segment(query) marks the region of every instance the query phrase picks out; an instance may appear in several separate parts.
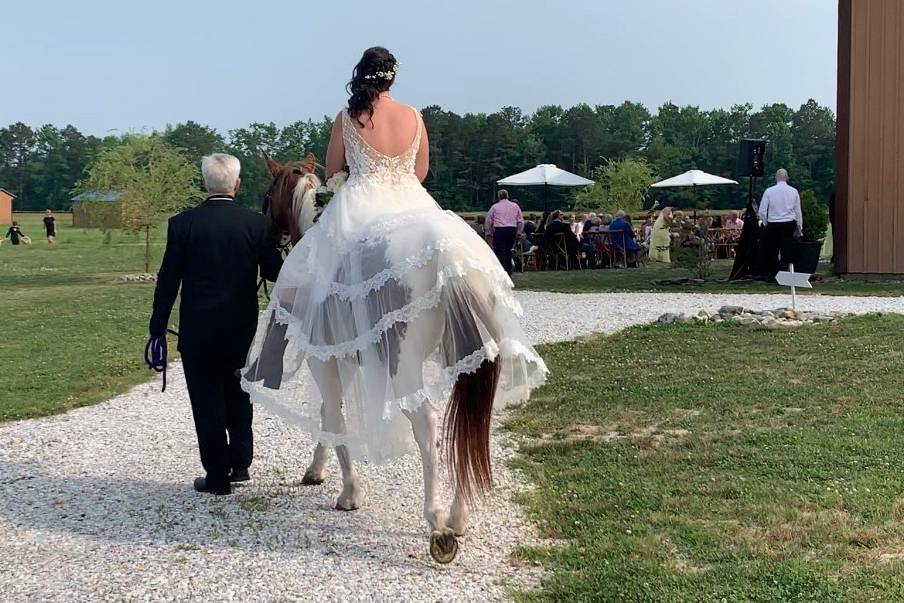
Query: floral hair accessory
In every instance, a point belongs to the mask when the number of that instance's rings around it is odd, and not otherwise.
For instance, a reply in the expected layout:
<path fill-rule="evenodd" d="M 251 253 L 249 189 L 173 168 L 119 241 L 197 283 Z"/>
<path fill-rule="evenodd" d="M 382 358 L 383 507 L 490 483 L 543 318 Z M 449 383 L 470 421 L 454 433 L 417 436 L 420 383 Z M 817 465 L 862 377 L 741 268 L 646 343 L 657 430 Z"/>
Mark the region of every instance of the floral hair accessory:
<path fill-rule="evenodd" d="M 364 76 L 363 79 L 368 80 L 375 80 L 379 79 L 386 80 L 391 80 L 395 77 L 399 70 L 400 64 L 397 62 L 393 64 L 391 69 L 387 71 L 378 71 Z"/>

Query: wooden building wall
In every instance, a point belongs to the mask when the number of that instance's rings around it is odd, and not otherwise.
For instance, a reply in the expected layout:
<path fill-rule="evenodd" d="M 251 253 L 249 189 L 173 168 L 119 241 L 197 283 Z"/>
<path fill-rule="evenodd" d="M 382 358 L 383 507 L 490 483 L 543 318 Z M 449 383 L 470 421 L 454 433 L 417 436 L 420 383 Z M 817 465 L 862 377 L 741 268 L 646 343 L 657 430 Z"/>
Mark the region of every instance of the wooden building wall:
<path fill-rule="evenodd" d="M 838 83 L 838 124 L 836 156 L 835 247 L 836 271 L 844 273 L 889 274 L 904 274 L 904 0 L 839 0 Z"/>
<path fill-rule="evenodd" d="M 11 196 L 0 190 L 0 225 L 9 225 L 12 221 L 12 204 L 14 197 Z"/>

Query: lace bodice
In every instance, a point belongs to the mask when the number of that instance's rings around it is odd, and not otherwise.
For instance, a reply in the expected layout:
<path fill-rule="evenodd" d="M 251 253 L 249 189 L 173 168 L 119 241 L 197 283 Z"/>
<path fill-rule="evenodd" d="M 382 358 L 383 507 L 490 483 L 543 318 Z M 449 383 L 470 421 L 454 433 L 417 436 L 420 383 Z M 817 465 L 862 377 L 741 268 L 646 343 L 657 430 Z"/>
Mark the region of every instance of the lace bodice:
<path fill-rule="evenodd" d="M 384 183 L 397 183 L 414 178 L 416 182 L 415 169 L 416 156 L 420 146 L 422 131 L 422 119 L 413 107 L 417 123 L 417 129 L 413 142 L 407 150 L 400 154 L 393 156 L 386 155 L 373 147 L 364 139 L 352 122 L 347 110 L 343 112 L 342 119 L 343 137 L 346 161 L 349 168 L 349 184 L 357 180 L 376 181 Z"/>

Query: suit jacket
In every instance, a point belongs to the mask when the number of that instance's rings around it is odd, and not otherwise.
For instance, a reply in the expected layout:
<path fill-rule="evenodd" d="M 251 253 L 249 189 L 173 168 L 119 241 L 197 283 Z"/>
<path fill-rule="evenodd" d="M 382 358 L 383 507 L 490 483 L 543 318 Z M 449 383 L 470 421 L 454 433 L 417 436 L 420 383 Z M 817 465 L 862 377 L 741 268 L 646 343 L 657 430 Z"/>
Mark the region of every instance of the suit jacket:
<path fill-rule="evenodd" d="M 547 243 L 551 245 L 554 236 L 560 234 L 565 235 L 565 241 L 567 250 L 571 253 L 577 252 L 580 248 L 580 243 L 577 237 L 571 228 L 570 224 L 557 220 L 555 220 L 546 226 L 545 235 Z"/>
<path fill-rule="evenodd" d="M 158 276 L 149 328 L 151 336 L 164 335 L 173 305 L 181 284 L 179 351 L 187 355 L 205 354 L 237 368 L 243 365 L 258 323 L 257 271 L 267 280 L 276 281 L 283 261 L 271 232 L 269 221 L 265 216 L 237 205 L 232 198 L 224 195 L 212 195 L 197 207 L 185 211 L 169 219 L 167 245 Z"/>
<path fill-rule="evenodd" d="M 623 243 L 627 250 L 635 251 L 640 248 L 635 239 L 636 235 L 630 223 L 626 220 L 622 218 L 616 218 L 610 225 L 610 232 L 617 231 L 624 231 L 624 239 L 617 237 L 611 237 L 612 245 L 616 247 L 621 247 Z"/>

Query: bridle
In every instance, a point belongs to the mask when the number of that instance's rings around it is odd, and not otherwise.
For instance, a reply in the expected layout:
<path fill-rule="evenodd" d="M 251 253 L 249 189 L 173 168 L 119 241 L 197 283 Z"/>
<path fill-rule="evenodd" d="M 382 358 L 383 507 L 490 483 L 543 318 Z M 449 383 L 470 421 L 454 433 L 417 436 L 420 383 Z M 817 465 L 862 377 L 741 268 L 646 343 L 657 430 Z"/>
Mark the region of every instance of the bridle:
<path fill-rule="evenodd" d="M 277 249 L 279 250 L 283 260 L 287 258 L 292 248 L 291 237 L 286 236 L 286 233 L 280 232 L 280 239 L 277 245 Z M 266 193 L 265 193 L 261 208 L 261 213 L 267 216 L 272 200 L 272 193 L 273 183 Z M 269 291 L 266 279 L 262 276 L 258 282 L 257 291 L 263 290 L 269 300 Z"/>

